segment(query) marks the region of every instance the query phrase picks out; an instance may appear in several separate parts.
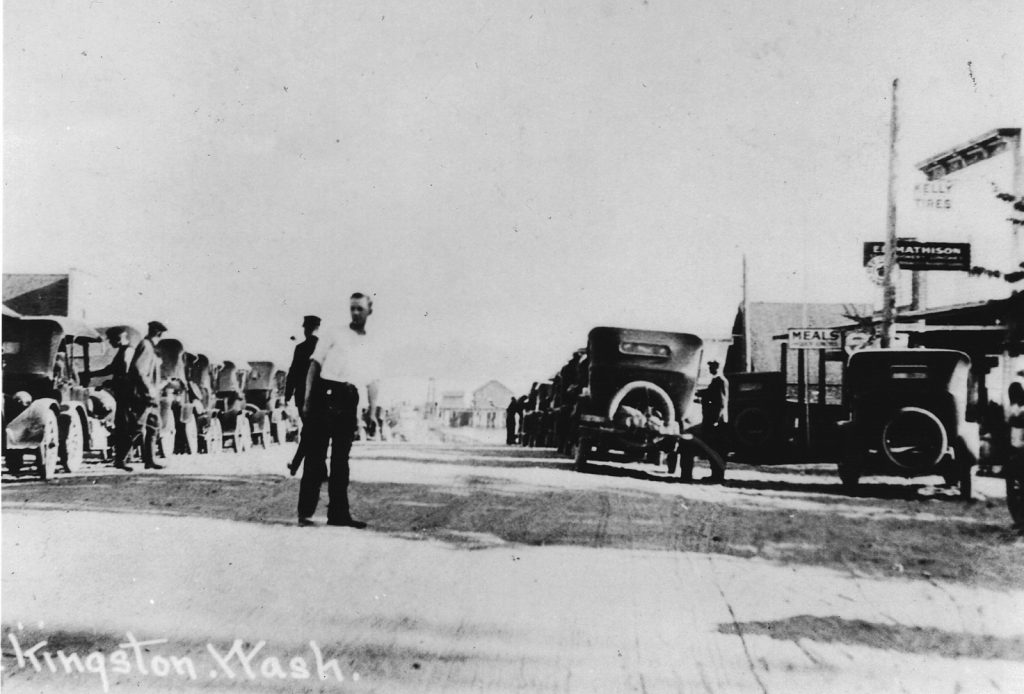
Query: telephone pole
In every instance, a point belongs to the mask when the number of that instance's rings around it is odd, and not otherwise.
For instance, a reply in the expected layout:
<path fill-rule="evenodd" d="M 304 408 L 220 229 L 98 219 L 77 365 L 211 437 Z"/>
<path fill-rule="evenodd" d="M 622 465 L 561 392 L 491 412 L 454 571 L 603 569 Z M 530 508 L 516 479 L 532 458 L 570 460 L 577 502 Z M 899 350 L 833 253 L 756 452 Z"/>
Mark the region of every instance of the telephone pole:
<path fill-rule="evenodd" d="M 881 328 L 881 348 L 890 348 L 895 336 L 895 315 L 896 293 L 895 280 L 897 253 L 896 214 L 896 173 L 897 163 L 898 113 L 897 97 L 898 79 L 894 79 L 892 85 L 892 102 L 891 111 L 887 214 L 887 233 L 884 258 L 882 323 Z"/>

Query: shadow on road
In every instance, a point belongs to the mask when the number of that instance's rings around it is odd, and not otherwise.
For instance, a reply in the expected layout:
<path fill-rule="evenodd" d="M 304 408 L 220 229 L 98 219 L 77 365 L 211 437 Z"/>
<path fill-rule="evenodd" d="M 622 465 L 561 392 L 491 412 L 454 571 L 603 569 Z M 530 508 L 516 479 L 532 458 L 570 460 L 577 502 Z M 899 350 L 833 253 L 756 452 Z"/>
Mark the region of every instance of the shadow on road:
<path fill-rule="evenodd" d="M 801 615 L 785 619 L 761 622 L 725 623 L 718 626 L 719 633 L 744 636 L 757 635 L 798 643 L 802 638 L 814 641 L 855 645 L 905 653 L 935 655 L 946 658 L 973 658 L 1024 661 L 1024 636 L 1004 637 L 947 631 L 930 627 L 908 626 L 846 619 L 835 616 L 821 617 Z"/>
<path fill-rule="evenodd" d="M 958 488 L 953 487 L 941 489 L 936 493 L 932 493 L 935 487 L 923 484 L 861 482 L 854 493 L 847 492 L 838 481 L 831 483 L 819 481 L 799 481 L 778 479 L 772 480 L 727 479 L 726 486 L 731 488 L 764 491 L 810 493 L 846 498 L 913 501 L 918 500 L 924 501 L 928 500 L 963 503 L 960 497 Z"/>

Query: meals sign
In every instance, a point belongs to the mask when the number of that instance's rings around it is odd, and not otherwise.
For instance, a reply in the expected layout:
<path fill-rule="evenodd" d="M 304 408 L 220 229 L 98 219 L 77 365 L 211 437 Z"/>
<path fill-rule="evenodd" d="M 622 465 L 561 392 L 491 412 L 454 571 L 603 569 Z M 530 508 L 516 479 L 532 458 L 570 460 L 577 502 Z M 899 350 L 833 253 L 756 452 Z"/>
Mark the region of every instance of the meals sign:
<path fill-rule="evenodd" d="M 806 327 L 802 328 L 789 328 L 787 343 L 789 349 L 815 349 L 838 350 L 842 348 L 842 334 L 840 330 L 829 328 L 815 328 Z"/>
<path fill-rule="evenodd" d="M 897 245 L 896 261 L 900 268 L 907 270 L 927 270 L 966 271 L 970 270 L 971 245 L 966 243 L 924 242 L 898 240 Z M 864 242 L 863 260 L 865 267 L 873 257 L 884 255 L 885 242 Z"/>

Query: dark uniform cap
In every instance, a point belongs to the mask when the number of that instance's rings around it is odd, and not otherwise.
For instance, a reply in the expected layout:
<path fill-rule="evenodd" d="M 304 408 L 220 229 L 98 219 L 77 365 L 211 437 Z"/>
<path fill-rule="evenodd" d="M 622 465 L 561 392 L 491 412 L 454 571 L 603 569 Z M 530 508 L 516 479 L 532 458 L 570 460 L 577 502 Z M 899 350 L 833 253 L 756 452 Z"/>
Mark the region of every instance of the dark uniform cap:
<path fill-rule="evenodd" d="M 150 332 L 157 331 L 166 332 L 168 330 L 164 324 L 158 321 L 150 321 L 148 324 L 148 329 Z"/>
<path fill-rule="evenodd" d="M 716 360 L 711 360 L 707 362 L 709 366 L 713 365 L 715 366 L 719 366 L 720 364 L 720 362 Z"/>
<path fill-rule="evenodd" d="M 113 340 L 122 334 L 127 332 L 125 328 L 120 326 L 108 328 L 105 332 L 106 336 L 109 340 Z"/>
<path fill-rule="evenodd" d="M 321 318 L 317 316 L 313 315 L 305 315 L 303 321 L 303 327 L 309 327 L 316 328 L 321 325 Z"/>

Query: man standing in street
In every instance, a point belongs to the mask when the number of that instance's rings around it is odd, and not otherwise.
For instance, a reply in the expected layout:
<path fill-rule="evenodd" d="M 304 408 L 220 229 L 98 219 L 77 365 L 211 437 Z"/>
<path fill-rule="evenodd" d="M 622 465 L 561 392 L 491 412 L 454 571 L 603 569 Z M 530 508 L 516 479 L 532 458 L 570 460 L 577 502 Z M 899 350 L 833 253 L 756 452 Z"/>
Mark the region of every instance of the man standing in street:
<path fill-rule="evenodd" d="M 130 345 L 127 330 L 122 327 L 112 327 L 106 331 L 106 336 L 110 344 L 116 351 L 112 361 L 105 367 L 96 371 L 82 373 L 82 383 L 87 386 L 91 378 L 109 377 L 107 387 L 116 404 L 112 439 L 114 451 L 114 467 L 129 472 L 133 469 L 126 463 L 130 451 L 138 414 L 134 413 L 129 376 L 129 363 L 128 352 Z"/>
<path fill-rule="evenodd" d="M 702 412 L 702 434 L 704 441 L 717 451 L 722 454 L 724 433 L 723 428 L 726 418 L 728 395 L 728 385 L 724 377 L 718 373 L 720 365 L 718 361 L 712 360 L 707 363 L 712 377 L 708 385 L 700 393 Z M 724 482 L 724 467 L 720 467 L 712 461 L 712 472 L 707 481 L 714 482 Z"/>
<path fill-rule="evenodd" d="M 306 381 L 307 397 L 303 407 L 305 460 L 298 501 L 299 526 L 313 525 L 312 517 L 318 504 L 322 482 L 327 479 L 329 500 L 327 515 L 327 525 L 365 528 L 366 524 L 351 517 L 348 498 L 349 456 L 357 425 L 361 388 L 365 386 L 369 412 L 375 412 L 377 396 L 376 350 L 366 330 L 367 319 L 372 313 L 372 299 L 360 292 L 350 296 L 350 322 L 346 329 L 320 338 L 312 355 Z M 330 473 L 327 468 L 327 449 L 331 450 Z"/>
<path fill-rule="evenodd" d="M 160 359 L 156 351 L 156 343 L 168 329 L 159 321 L 148 322 L 146 337 L 140 342 L 130 365 L 129 376 L 131 387 L 131 398 L 133 402 L 133 414 L 137 422 L 149 405 L 159 403 Z M 166 466 L 146 460 L 145 469 L 162 469 Z"/>
<path fill-rule="evenodd" d="M 513 395 L 506 409 L 506 445 L 512 445 L 516 443 L 517 404 L 517 400 Z"/>
<path fill-rule="evenodd" d="M 308 371 L 310 359 L 318 342 L 317 332 L 321 324 L 321 319 L 314 315 L 304 316 L 302 327 L 305 339 L 295 346 L 292 363 L 287 375 L 285 397 L 285 404 L 294 397 L 295 404 L 299 411 L 303 410 L 306 392 L 306 378 Z"/>
<path fill-rule="evenodd" d="M 311 356 L 318 342 L 317 332 L 321 324 L 321 319 L 314 315 L 306 315 L 303 320 L 303 330 L 305 339 L 295 347 L 292 362 L 287 375 L 285 393 L 285 403 L 294 398 L 295 404 L 300 413 L 303 413 L 306 397 L 306 381 Z M 304 437 L 300 432 L 297 449 L 289 466 L 290 474 L 295 475 L 305 456 Z"/>

